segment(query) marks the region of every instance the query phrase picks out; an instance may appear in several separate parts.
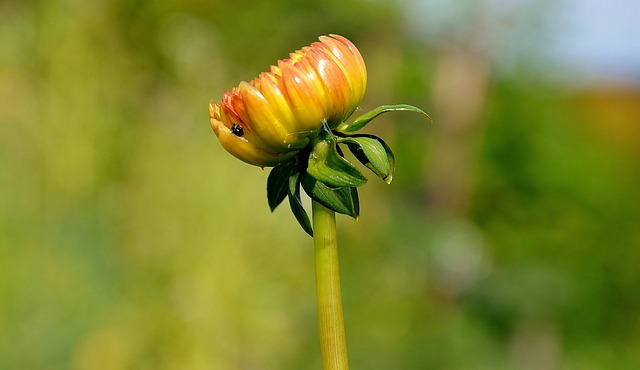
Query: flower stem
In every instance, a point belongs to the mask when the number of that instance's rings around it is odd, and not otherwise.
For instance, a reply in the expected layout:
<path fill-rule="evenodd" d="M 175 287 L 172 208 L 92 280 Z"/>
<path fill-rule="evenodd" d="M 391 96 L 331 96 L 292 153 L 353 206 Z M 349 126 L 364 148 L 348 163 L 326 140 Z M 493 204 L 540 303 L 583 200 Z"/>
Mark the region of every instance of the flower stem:
<path fill-rule="evenodd" d="M 312 206 L 316 275 L 316 289 L 319 323 L 320 343 L 323 367 L 324 370 L 348 370 L 348 362 L 341 293 L 336 231 L 335 212 L 314 201 Z"/>

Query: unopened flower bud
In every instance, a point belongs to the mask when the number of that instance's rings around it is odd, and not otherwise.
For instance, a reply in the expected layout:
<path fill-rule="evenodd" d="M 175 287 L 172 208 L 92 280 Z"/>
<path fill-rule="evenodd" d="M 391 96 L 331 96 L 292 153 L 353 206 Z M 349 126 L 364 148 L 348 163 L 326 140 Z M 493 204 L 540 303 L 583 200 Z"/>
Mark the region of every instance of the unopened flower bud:
<path fill-rule="evenodd" d="M 280 60 L 277 64 L 248 83 L 243 81 L 229 92 L 223 92 L 221 103 L 209 103 L 210 124 L 224 148 L 233 155 L 247 163 L 262 167 L 273 166 L 289 161 L 317 135 L 324 124 L 333 130 L 353 113 L 364 96 L 367 79 L 365 64 L 358 50 L 350 41 L 340 35 L 320 36 L 319 41 L 290 54 L 288 59 Z"/>

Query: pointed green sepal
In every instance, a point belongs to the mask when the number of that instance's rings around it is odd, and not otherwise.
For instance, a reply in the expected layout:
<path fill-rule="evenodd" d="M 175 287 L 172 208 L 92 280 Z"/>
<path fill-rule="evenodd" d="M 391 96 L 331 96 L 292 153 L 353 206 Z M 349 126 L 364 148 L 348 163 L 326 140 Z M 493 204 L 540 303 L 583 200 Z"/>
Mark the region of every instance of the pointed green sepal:
<path fill-rule="evenodd" d="M 352 187 L 361 186 L 367 182 L 367 178 L 358 171 L 355 166 L 338 154 L 335 139 L 331 138 L 326 138 L 317 140 L 310 153 L 308 162 L 307 173 L 317 180 L 332 188 Z"/>
<path fill-rule="evenodd" d="M 395 169 L 395 157 L 390 147 L 380 138 L 373 135 L 361 134 L 357 135 L 338 137 L 338 143 L 343 143 L 347 145 L 350 150 L 359 161 L 374 172 L 378 176 L 389 184 L 391 183 Z"/>
<path fill-rule="evenodd" d="M 351 187 L 350 190 L 354 206 L 355 219 L 358 220 L 359 216 L 360 209 L 359 204 L 359 200 L 358 191 L 356 187 Z"/>
<path fill-rule="evenodd" d="M 360 116 L 350 123 L 342 122 L 336 129 L 336 131 L 343 133 L 355 132 L 366 126 L 369 122 L 378 116 L 386 112 L 405 111 L 418 113 L 424 115 L 431 123 L 433 119 L 425 112 L 417 107 L 405 104 L 398 104 L 396 105 L 382 105 Z"/>
<path fill-rule="evenodd" d="M 288 184 L 288 193 L 287 193 L 291 209 L 296 219 L 304 230 L 306 232 L 311 236 L 313 236 L 313 231 L 311 223 L 307 213 L 302 204 L 300 196 L 300 183 L 299 179 L 300 175 L 298 171 L 294 169 L 290 174 Z"/>
<path fill-rule="evenodd" d="M 356 187 L 345 187 L 333 189 L 320 182 L 306 173 L 301 175 L 301 184 L 306 193 L 313 199 L 324 206 L 336 212 L 336 213 L 345 214 L 357 219 L 359 211 L 359 207 L 357 195 L 357 190 L 356 190 L 354 199 L 354 192 L 351 190 Z"/>
<path fill-rule="evenodd" d="M 293 164 L 282 164 L 274 167 L 269 174 L 267 181 L 267 198 L 270 209 L 273 212 L 276 208 L 286 197 L 289 191 L 289 180 L 290 174 L 293 168 Z"/>

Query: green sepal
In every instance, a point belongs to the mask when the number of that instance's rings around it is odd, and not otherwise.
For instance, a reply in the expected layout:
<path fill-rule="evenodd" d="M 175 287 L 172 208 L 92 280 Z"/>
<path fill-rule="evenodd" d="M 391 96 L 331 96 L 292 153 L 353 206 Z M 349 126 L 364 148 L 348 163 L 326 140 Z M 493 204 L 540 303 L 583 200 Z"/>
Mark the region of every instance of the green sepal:
<path fill-rule="evenodd" d="M 423 115 L 432 123 L 432 118 L 425 112 L 417 107 L 405 104 L 398 104 L 396 105 L 382 105 L 360 116 L 350 123 L 342 122 L 335 130 L 342 133 L 346 133 L 358 131 L 379 115 L 387 112 L 404 111 L 419 113 Z"/>
<path fill-rule="evenodd" d="M 302 228 L 311 236 L 313 236 L 313 229 L 309 218 L 307 213 L 302 204 L 300 196 L 300 174 L 296 169 L 290 172 L 288 184 L 288 195 L 289 203 L 292 211 L 296 219 Z"/>
<path fill-rule="evenodd" d="M 357 219 L 359 212 L 359 207 L 357 195 L 357 189 L 354 187 L 344 187 L 333 189 L 304 172 L 301 176 L 301 184 L 306 193 L 314 200 L 337 213 L 345 214 Z"/>
<path fill-rule="evenodd" d="M 276 208 L 286 197 L 289 191 L 289 178 L 293 167 L 292 163 L 276 165 L 269 174 L 267 181 L 267 198 L 270 209 L 273 212 Z"/>
<path fill-rule="evenodd" d="M 355 219 L 358 220 L 360 211 L 359 200 L 358 191 L 356 187 L 351 187 L 350 189 L 352 201 L 354 205 L 354 207 Z"/>
<path fill-rule="evenodd" d="M 307 173 L 317 180 L 332 188 L 336 188 L 360 186 L 367 182 L 366 178 L 355 166 L 338 154 L 335 139 L 327 137 L 323 139 L 317 140 L 309 155 Z"/>
<path fill-rule="evenodd" d="M 349 149 L 360 162 L 370 169 L 379 177 L 389 184 L 391 183 L 395 169 L 395 157 L 390 147 L 380 138 L 374 135 L 360 134 L 359 135 L 343 136 L 338 138 L 337 142 L 346 144 Z"/>

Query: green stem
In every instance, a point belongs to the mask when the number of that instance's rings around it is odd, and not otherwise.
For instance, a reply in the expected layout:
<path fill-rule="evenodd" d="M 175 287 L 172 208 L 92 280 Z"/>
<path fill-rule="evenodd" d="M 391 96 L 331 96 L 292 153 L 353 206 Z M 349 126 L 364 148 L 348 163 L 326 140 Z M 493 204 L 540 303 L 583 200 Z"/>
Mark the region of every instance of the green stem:
<path fill-rule="evenodd" d="M 336 230 L 335 212 L 314 201 L 312 205 L 316 273 L 316 291 L 319 322 L 320 342 L 323 366 L 323 370 L 348 370 L 348 362 L 341 293 Z"/>

